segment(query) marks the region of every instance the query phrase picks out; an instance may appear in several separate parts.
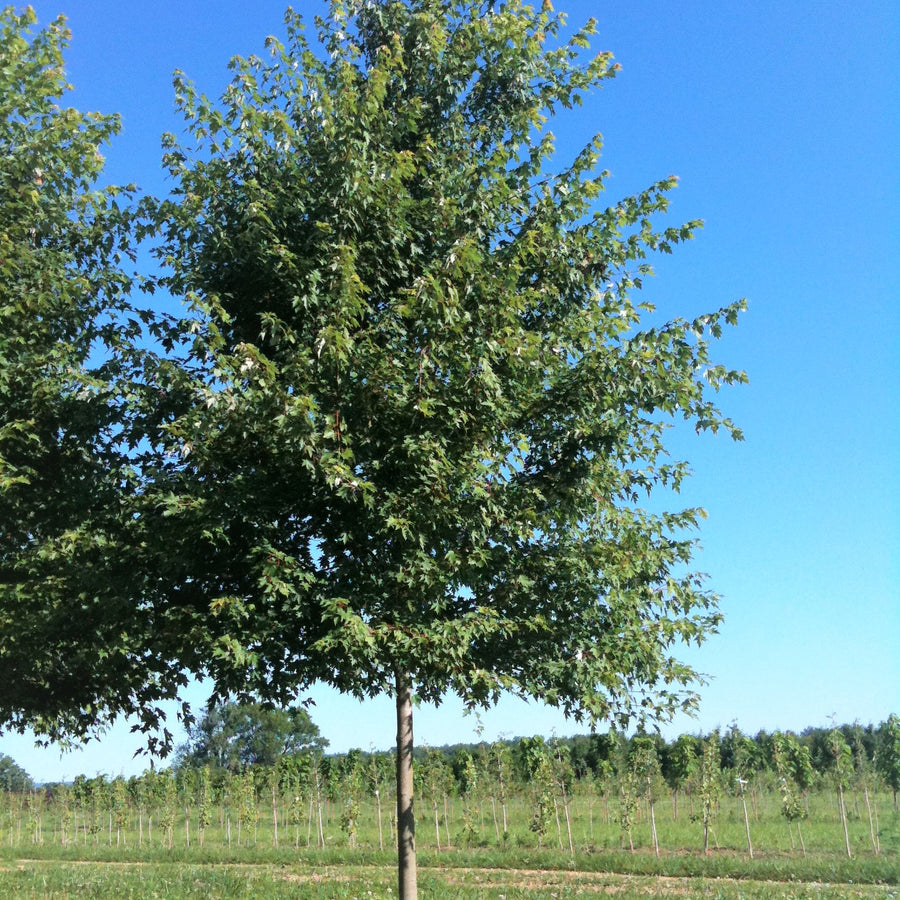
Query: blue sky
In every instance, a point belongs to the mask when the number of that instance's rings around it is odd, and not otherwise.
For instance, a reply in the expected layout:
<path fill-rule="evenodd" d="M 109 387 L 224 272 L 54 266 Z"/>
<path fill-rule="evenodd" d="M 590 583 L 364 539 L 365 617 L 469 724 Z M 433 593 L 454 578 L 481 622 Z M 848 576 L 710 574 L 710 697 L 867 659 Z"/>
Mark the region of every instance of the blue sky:
<path fill-rule="evenodd" d="M 877 722 L 900 710 L 900 505 L 898 388 L 900 384 L 900 184 L 900 9 L 893 0 L 863 0 L 856 4 L 690 0 L 686 2 L 557 0 L 575 27 L 592 14 L 600 20 L 595 49 L 611 49 L 624 70 L 578 111 L 550 125 L 558 137 L 561 163 L 597 130 L 605 136 L 603 166 L 611 170 L 605 199 L 612 202 L 674 172 L 681 177 L 669 214 L 670 223 L 701 217 L 707 224 L 696 240 L 659 261 L 644 294 L 667 316 L 692 316 L 747 296 L 750 310 L 715 350 L 718 360 L 749 372 L 750 385 L 728 391 L 721 404 L 744 430 L 746 442 L 675 432 L 671 446 L 692 462 L 695 474 L 677 502 L 707 508 L 696 564 L 722 598 L 722 632 L 685 657 L 710 677 L 697 720 L 680 720 L 663 731 L 668 735 L 737 724 L 748 732 L 850 721 Z M 172 70 L 181 68 L 208 94 L 225 87 L 230 56 L 262 51 L 264 37 L 282 29 L 281 1 L 159 0 L 150 7 L 134 0 L 32 0 L 42 23 L 64 11 L 74 33 L 68 60 L 73 106 L 122 114 L 124 133 L 108 151 L 107 177 L 158 193 L 167 190 L 159 164 L 161 132 L 181 127 L 173 115 Z M 132 774 L 147 764 L 131 757 L 139 742 L 123 727 L 78 753 L 36 750 L 28 737 L 3 736 L 0 746 L 40 781 L 98 772 Z M 395 728 L 390 700 L 362 704 L 318 689 L 311 715 L 335 750 L 392 746 Z M 510 700 L 481 716 L 484 737 L 584 730 L 549 709 Z M 416 713 L 417 742 L 435 745 L 474 738 L 477 722 L 450 703 Z M 308 18 L 325 7 L 319 0 L 300 0 L 294 7 Z"/>

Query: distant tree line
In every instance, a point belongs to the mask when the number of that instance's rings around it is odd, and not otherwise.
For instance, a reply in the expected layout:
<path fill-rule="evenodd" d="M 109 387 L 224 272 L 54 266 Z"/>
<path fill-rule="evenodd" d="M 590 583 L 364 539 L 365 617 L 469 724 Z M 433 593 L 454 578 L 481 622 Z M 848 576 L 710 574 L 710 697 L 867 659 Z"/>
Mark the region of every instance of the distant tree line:
<path fill-rule="evenodd" d="M 662 776 L 670 786 L 677 787 L 686 774 L 701 758 L 703 743 L 712 741 L 717 745 L 719 768 L 723 771 L 742 770 L 749 774 L 777 771 L 777 749 L 780 742 L 795 747 L 817 776 L 826 776 L 834 767 L 833 735 L 839 734 L 859 764 L 867 766 L 880 775 L 896 797 L 900 789 L 900 717 L 892 715 L 878 725 L 845 724 L 829 728 L 809 727 L 800 732 L 769 732 L 762 730 L 753 736 L 745 735 L 735 725 L 725 731 L 716 730 L 707 735 L 683 734 L 670 741 L 655 733 L 638 733 L 630 737 L 614 731 L 566 737 L 554 738 L 552 744 L 564 749 L 576 781 L 587 777 L 602 778 L 619 775 L 624 762 L 632 756 L 636 745 L 647 742 L 652 745 Z M 460 743 L 436 748 L 448 761 L 458 784 L 464 783 L 465 758 L 479 753 L 480 743 Z M 503 741 L 515 757 L 522 755 L 536 738 L 516 737 Z M 419 747 L 416 757 L 422 761 L 430 751 Z"/>
<path fill-rule="evenodd" d="M 854 725 L 745 735 L 735 726 L 703 736 L 683 734 L 668 742 L 658 734 L 613 732 L 548 739 L 538 736 L 419 749 L 414 765 L 416 798 L 425 841 L 439 849 L 513 839 L 568 851 L 612 840 L 633 853 L 640 847 L 661 852 L 656 820 L 666 823 L 664 838 L 671 844 L 673 823 L 702 837 L 703 850 L 719 845 L 719 820 L 725 800 L 744 837 L 736 839 L 732 824 L 729 840 L 743 842 L 752 858 L 754 828 L 766 846 L 772 847 L 774 820 L 805 855 L 808 841 L 821 843 L 823 822 L 849 857 L 867 847 L 877 856 L 882 853 L 878 806 L 900 790 L 900 718 L 893 715 L 878 725 Z M 396 840 L 394 752 L 325 753 L 327 743 L 303 707 L 278 710 L 255 704 L 224 704 L 197 721 L 170 767 L 130 778 L 80 775 L 73 783 L 38 786 L 10 757 L 0 757 L 0 842 L 106 843 L 111 846 L 213 842 L 248 847 L 262 842 L 324 848 L 337 838 L 350 846 L 388 847 Z"/>
<path fill-rule="evenodd" d="M 835 768 L 835 736 L 847 746 L 856 767 L 863 766 L 882 778 L 896 799 L 900 789 L 900 717 L 893 715 L 879 725 L 844 724 L 830 728 L 808 727 L 799 733 L 758 731 L 754 736 L 745 735 L 734 725 L 725 731 L 716 730 L 705 736 L 684 734 L 668 742 L 660 734 L 640 732 L 630 737 L 614 731 L 557 738 L 517 737 L 496 742 L 492 747 L 504 747 L 515 767 L 510 771 L 527 779 L 530 755 L 538 745 L 552 746 L 566 757 L 573 780 L 618 778 L 640 745 L 651 750 L 663 780 L 676 791 L 701 760 L 704 744 L 714 743 L 720 771 L 740 771 L 747 775 L 777 774 L 780 748 L 788 747 L 794 757 L 801 758 L 813 776 L 824 777 Z M 235 774 L 252 767 L 286 766 L 291 758 L 317 755 L 324 769 L 346 767 L 348 758 L 357 762 L 390 757 L 390 753 L 355 750 L 347 754 L 325 754 L 328 743 L 303 706 L 276 710 L 256 703 L 226 703 L 208 712 L 189 729 L 188 741 L 177 750 L 172 768 L 176 771 L 203 768 Z M 437 758 L 447 765 L 456 790 L 465 793 L 470 761 L 485 753 L 488 745 L 483 742 L 465 742 L 433 748 L 418 747 L 414 757 L 420 765 Z M 27 772 L 8 756 L 0 755 L 0 791 L 30 791 L 35 785 Z"/>
<path fill-rule="evenodd" d="M 0 754 L 0 790 L 7 792 L 18 792 L 29 791 L 34 788 L 34 782 L 27 772 L 8 755 Z"/>
<path fill-rule="evenodd" d="M 196 768 L 206 766 L 236 772 L 248 766 L 275 766 L 282 757 L 323 749 L 328 745 L 304 707 L 275 708 L 256 703 L 239 703 L 231 702 L 218 705 L 199 718 L 188 730 L 188 741 L 177 750 L 175 761 L 176 768 Z"/>

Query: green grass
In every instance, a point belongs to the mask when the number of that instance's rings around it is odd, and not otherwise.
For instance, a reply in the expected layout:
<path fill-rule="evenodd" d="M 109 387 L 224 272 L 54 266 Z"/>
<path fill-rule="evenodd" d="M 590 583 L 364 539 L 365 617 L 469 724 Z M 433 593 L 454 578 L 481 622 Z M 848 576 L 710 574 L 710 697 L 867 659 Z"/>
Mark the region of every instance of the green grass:
<path fill-rule="evenodd" d="M 0 898 L 45 898 L 51 900 L 100 897 L 104 900 L 153 900 L 159 898 L 216 900 L 220 898 L 339 900 L 384 900 L 395 897 L 395 876 L 391 867 L 338 866 L 200 865 L 181 862 L 144 864 L 100 863 L 81 864 L 51 860 L 47 861 L 23 861 L 0 869 Z M 626 900 L 651 897 L 706 898 L 710 900 L 847 900 L 854 898 L 896 900 L 897 889 L 871 885 L 806 884 L 695 878 L 666 878 L 612 874 L 511 869 L 425 868 L 420 871 L 419 886 L 421 900 L 535 900 L 539 898 L 561 898 L 614 896 Z"/>
<path fill-rule="evenodd" d="M 744 854 L 727 851 L 712 852 L 709 856 L 693 853 L 662 851 L 659 858 L 647 850 L 633 854 L 616 851 L 578 852 L 574 857 L 556 850 L 540 850 L 514 847 L 504 850 L 493 848 L 460 849 L 438 852 L 426 849 L 419 852 L 419 866 L 424 869 L 475 869 L 483 871 L 532 870 L 689 878 L 843 883 L 850 884 L 900 884 L 900 858 L 895 854 L 850 859 L 833 854 L 758 853 L 752 861 Z M 367 867 L 391 869 L 395 858 L 392 850 L 383 851 L 334 847 L 323 851 L 240 847 L 173 848 L 151 847 L 59 846 L 47 844 L 13 848 L 0 848 L 0 859 L 9 867 L 23 859 L 36 862 L 118 864 L 251 866 L 298 867 Z"/>
<path fill-rule="evenodd" d="M 651 853 L 579 853 L 573 858 L 556 850 L 487 849 L 420 852 L 420 897 L 498 900 L 603 896 L 644 897 L 761 898 L 801 900 L 868 898 L 897 900 L 900 871 L 896 855 L 876 860 L 851 860 L 822 855 L 803 857 L 772 853 L 753 860 L 723 851 L 709 855 L 666 853 L 658 859 Z M 395 898 L 395 875 L 393 853 L 332 847 L 323 851 L 276 851 L 271 848 L 150 848 L 68 847 L 38 845 L 28 848 L 4 848 L 0 856 L 0 898 L 242 898 L 357 898 Z"/>

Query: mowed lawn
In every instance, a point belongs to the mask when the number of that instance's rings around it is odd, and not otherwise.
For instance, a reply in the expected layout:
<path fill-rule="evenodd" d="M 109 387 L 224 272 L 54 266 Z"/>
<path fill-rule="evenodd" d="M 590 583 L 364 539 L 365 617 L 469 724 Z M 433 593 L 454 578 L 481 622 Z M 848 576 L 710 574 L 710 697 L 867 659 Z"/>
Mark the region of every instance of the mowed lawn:
<path fill-rule="evenodd" d="M 395 872 L 391 865 L 361 865 L 355 864 L 317 865 L 304 862 L 277 864 L 173 861 L 169 862 L 120 862 L 89 860 L 8 858 L 0 868 L 0 898 L 179 898 L 232 898 L 336 900 L 396 897 Z M 425 865 L 419 870 L 419 892 L 421 899 L 456 898 L 463 900 L 523 900 L 527 898 L 611 897 L 626 899 L 647 897 L 798 900 L 847 900 L 851 898 L 898 898 L 896 885 L 784 880 L 698 876 L 648 875 L 532 868 L 481 868 L 473 866 Z M 724 870 L 729 866 L 724 860 L 719 869 Z"/>

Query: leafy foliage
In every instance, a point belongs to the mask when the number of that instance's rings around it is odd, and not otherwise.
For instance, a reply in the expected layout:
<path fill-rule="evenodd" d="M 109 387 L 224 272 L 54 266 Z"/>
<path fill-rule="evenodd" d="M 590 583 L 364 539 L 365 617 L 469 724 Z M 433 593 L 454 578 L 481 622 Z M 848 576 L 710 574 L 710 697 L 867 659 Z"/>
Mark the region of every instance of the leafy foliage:
<path fill-rule="evenodd" d="M 32 790 L 34 786 L 31 776 L 7 754 L 0 754 L 0 790 L 8 792 L 19 792 Z"/>
<path fill-rule="evenodd" d="M 127 301 L 135 283 L 125 270 L 132 252 L 133 213 L 128 189 L 96 187 L 104 166 L 100 148 L 118 132 L 118 117 L 83 113 L 59 105 L 68 88 L 61 59 L 69 37 L 63 18 L 34 33 L 35 13 L 0 10 L 0 286 L 0 658 L 5 676 L 0 687 L 0 720 L 19 729 L 29 724 L 51 737 L 82 736 L 117 713 L 135 713 L 147 724 L 156 720 L 155 700 L 172 694 L 184 679 L 170 663 L 140 607 L 142 570 L 131 553 L 129 498 L 139 489 L 139 475 L 129 454 L 140 441 L 139 406 L 133 403 L 133 374 L 140 358 L 132 343 L 144 326 Z"/>
<path fill-rule="evenodd" d="M 185 767 L 203 767 L 209 765 L 235 773 L 250 765 L 275 766 L 283 756 L 323 749 L 327 744 L 305 709 L 301 707 L 282 709 L 265 707 L 257 703 L 227 703 L 211 708 L 189 728 L 189 741 L 178 751 L 179 765 Z"/>
<path fill-rule="evenodd" d="M 802 794 L 805 778 L 805 770 L 802 749 L 795 736 L 791 734 L 776 733 L 773 737 L 773 761 L 781 795 L 783 816 L 790 822 L 805 818 L 807 813 Z"/>
<path fill-rule="evenodd" d="M 503 690 L 543 699 L 580 718 L 664 716 L 692 702 L 693 671 L 669 655 L 677 642 L 701 641 L 717 624 L 716 600 L 686 568 L 701 509 L 650 513 L 639 499 L 657 488 L 679 488 L 688 466 L 668 459 L 662 437 L 670 416 L 740 435 L 709 399 L 709 392 L 744 378 L 709 361 L 707 341 L 737 317 L 740 303 L 690 321 L 641 328 L 642 310 L 631 297 L 650 270 L 645 257 L 691 237 L 697 223 L 656 231 L 650 217 L 665 210 L 673 178 L 605 209 L 596 205 L 603 186 L 598 137 L 557 173 L 550 172 L 554 141 L 544 122 L 616 72 L 609 53 L 584 61 L 593 22 L 557 48 L 562 19 L 512 1 L 488 16 L 478 2 L 332 3 L 330 18 L 316 21 L 326 59 L 311 51 L 296 15 L 287 16 L 288 44 L 268 39 L 269 59 L 235 59 L 235 78 L 217 103 L 199 95 L 183 76 L 176 83 L 192 146 L 170 139 L 167 164 L 177 187 L 157 212 L 169 287 L 194 303 L 189 353 L 167 388 L 185 402 L 166 430 L 165 463 L 147 498 L 164 516 L 159 531 L 172 614 L 192 640 L 190 657 L 212 677 L 219 696 L 257 694 L 283 703 L 317 680 L 362 697 L 392 690 L 397 672 L 411 679 L 419 698 L 437 702 L 450 690 L 474 705 L 492 703 Z"/>
<path fill-rule="evenodd" d="M 743 304 L 660 324 L 634 296 L 651 270 L 647 258 L 690 238 L 699 223 L 656 229 L 674 177 L 604 208 L 599 136 L 560 168 L 546 121 L 616 74 L 610 54 L 586 54 L 595 22 L 563 40 L 563 17 L 510 0 L 500 8 L 471 0 L 335 0 L 316 25 L 324 56 L 312 52 L 296 14 L 287 13 L 287 45 L 268 39 L 269 59 L 235 59 L 233 81 L 216 103 L 198 94 L 182 75 L 175 82 L 189 137 L 165 139 L 174 193 L 151 210 L 167 289 L 190 303 L 190 318 L 171 324 L 145 313 L 130 319 L 121 256 L 130 251 L 134 218 L 92 185 L 101 170 L 96 147 L 114 131 L 115 121 L 60 111 L 62 26 L 25 38 L 32 14 L 6 16 L 4 78 L 36 106 L 6 118 L 16 153 L 38 134 L 53 141 L 59 164 L 9 175 L 9 194 L 53 201 L 50 227 L 11 200 L 16 246 L 63 251 L 30 268 L 28 255 L 8 267 L 17 295 L 42 308 L 11 308 L 22 334 L 36 321 L 57 330 L 48 358 L 14 341 L 2 350 L 47 392 L 50 427 L 40 428 L 41 391 L 6 405 L 1 489 L 18 510 L 17 491 L 35 490 L 34 510 L 49 514 L 45 532 L 23 521 L 4 539 L 0 613 L 26 627 L 9 630 L 0 651 L 20 678 L 0 693 L 4 720 L 55 736 L 84 733 L 120 713 L 138 713 L 143 729 L 161 722 L 159 700 L 177 696 L 189 673 L 210 678 L 216 701 L 261 699 L 284 706 L 318 680 L 361 697 L 394 691 L 411 746 L 410 690 L 433 703 L 453 691 L 471 706 L 491 704 L 505 691 L 546 701 L 590 722 L 668 717 L 693 705 L 695 672 L 671 655 L 680 643 L 701 642 L 719 623 L 716 600 L 689 566 L 701 509 L 656 512 L 643 506 L 652 493 L 680 488 L 689 466 L 668 456 L 664 437 L 672 419 L 741 437 L 710 396 L 745 377 L 710 361 L 709 342 L 736 321 Z M 42 448 L 63 445 L 73 464 L 42 480 L 15 453 L 20 436 Z M 411 797 L 398 790 L 398 822 L 411 848 Z M 159 344 L 158 358 L 136 348 L 144 325 Z"/>
<path fill-rule="evenodd" d="M 882 726 L 880 737 L 880 743 L 877 758 L 879 768 L 894 795 L 894 809 L 897 810 L 897 796 L 900 789 L 900 717 L 892 714 Z"/>

